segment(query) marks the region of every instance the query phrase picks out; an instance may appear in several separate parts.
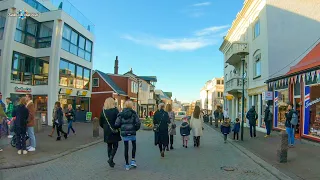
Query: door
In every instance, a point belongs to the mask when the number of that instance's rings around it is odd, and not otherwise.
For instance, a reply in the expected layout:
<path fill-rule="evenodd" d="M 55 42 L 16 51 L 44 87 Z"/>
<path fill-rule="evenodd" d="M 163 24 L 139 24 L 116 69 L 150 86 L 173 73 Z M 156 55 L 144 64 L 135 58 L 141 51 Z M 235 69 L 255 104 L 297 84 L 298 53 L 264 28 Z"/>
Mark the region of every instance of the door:
<path fill-rule="evenodd" d="M 295 128 L 295 137 L 299 139 L 301 138 L 301 134 L 300 125 L 302 120 L 300 119 L 302 119 L 301 114 L 301 98 L 299 97 L 295 97 L 294 100 L 294 106 L 296 109 L 296 111 L 298 115 L 298 123 L 296 127 Z"/>

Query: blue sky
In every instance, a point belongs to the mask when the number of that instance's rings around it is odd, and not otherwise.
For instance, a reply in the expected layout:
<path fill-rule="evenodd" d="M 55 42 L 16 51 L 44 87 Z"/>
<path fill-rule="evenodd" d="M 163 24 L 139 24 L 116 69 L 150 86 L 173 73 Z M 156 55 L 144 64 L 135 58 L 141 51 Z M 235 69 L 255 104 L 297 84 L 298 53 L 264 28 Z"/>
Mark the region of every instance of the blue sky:
<path fill-rule="evenodd" d="M 79 0 L 69 0 L 76 7 L 89 19 L 95 24 L 94 68 L 106 72 L 113 73 L 115 56 L 119 56 L 119 73 L 124 73 L 132 68 L 134 73 L 138 75 L 150 75 L 157 76 L 158 80 L 155 88 L 173 92 L 174 97 L 181 101 L 186 102 L 199 99 L 200 90 L 207 80 L 217 77 L 223 76 L 223 55 L 218 49 L 222 42 L 222 38 L 226 33 L 243 4 L 243 0 L 216 0 L 206 1 L 182 0 L 90 0 L 90 5 L 87 1 Z"/>

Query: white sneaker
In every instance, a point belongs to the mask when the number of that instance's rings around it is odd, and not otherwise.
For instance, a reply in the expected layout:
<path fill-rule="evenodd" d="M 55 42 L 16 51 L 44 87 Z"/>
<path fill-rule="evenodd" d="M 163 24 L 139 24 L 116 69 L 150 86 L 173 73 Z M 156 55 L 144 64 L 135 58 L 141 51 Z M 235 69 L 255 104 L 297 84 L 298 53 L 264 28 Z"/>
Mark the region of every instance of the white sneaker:
<path fill-rule="evenodd" d="M 26 149 L 28 150 L 32 147 L 30 146 L 26 147 Z"/>
<path fill-rule="evenodd" d="M 7 137 L 11 139 L 13 136 L 14 135 L 10 135 Z"/>
<path fill-rule="evenodd" d="M 0 148 L 0 152 L 2 152 L 4 150 Z"/>
<path fill-rule="evenodd" d="M 22 154 L 25 155 L 29 152 L 25 150 L 23 150 Z"/>
<path fill-rule="evenodd" d="M 31 146 L 28 150 L 29 152 L 33 152 L 37 150 L 36 149 L 32 147 Z"/>
<path fill-rule="evenodd" d="M 18 153 L 20 156 L 22 154 L 22 150 L 18 150 L 17 154 Z"/>

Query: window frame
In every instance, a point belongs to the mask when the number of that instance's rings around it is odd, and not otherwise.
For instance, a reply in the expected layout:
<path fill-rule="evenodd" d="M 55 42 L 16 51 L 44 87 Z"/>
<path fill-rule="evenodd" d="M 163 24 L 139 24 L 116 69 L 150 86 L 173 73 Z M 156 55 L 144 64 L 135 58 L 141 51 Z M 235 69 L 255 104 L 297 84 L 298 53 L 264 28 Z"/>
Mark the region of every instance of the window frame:
<path fill-rule="evenodd" d="M 61 49 L 62 49 L 85 60 L 85 61 L 92 62 L 92 57 L 93 43 L 90 39 L 86 38 L 83 34 L 80 33 L 76 30 L 67 24 L 65 22 L 63 28 L 68 27 L 71 31 L 69 39 L 65 38 L 67 37 L 62 36 L 62 43 L 68 42 L 67 43 L 69 44 L 69 48 L 68 50 L 64 48 L 62 44 Z M 73 32 L 77 34 L 77 44 L 75 44 L 72 42 L 71 41 L 72 34 Z M 83 48 L 81 47 L 80 46 L 80 37 L 84 39 L 84 44 Z M 71 51 L 71 46 L 75 46 L 76 48 L 76 54 L 72 52 Z M 86 48 L 87 46 L 87 42 L 90 42 L 91 45 L 90 50 L 87 50 Z M 83 54 L 79 55 L 79 51 L 80 49 L 82 53 L 83 51 Z"/>
<path fill-rule="evenodd" d="M 0 16 L 1 17 L 2 17 L 4 18 L 4 22 L 3 27 L 0 27 L 0 32 L 3 32 L 1 33 L 0 34 L 0 40 L 4 39 L 3 38 L 4 32 L 4 30 L 6 26 L 6 22 L 7 18 L 6 19 L 7 15 L 6 17 L 8 10 L 6 9 L 1 11 L 0 10 L 0 14 L 4 13 L 6 15 L 2 16 Z"/>
<path fill-rule="evenodd" d="M 261 62 L 262 64 L 261 57 L 261 53 L 258 53 L 258 54 L 254 56 L 254 66 L 253 70 L 254 68 L 253 72 L 254 70 L 253 75 L 254 73 L 253 79 L 255 79 L 261 77 L 262 73 L 261 70 L 262 72 L 261 65 L 262 65 Z M 260 74 L 257 74 L 258 70 L 257 72 L 257 65 L 259 62 Z"/>
<path fill-rule="evenodd" d="M 99 78 L 92 78 L 92 87 L 99 87 L 99 80 L 100 82 Z M 97 80 L 97 84 L 96 86 L 94 82 L 95 82 L 96 79 Z"/>
<path fill-rule="evenodd" d="M 260 36 L 260 32 L 261 34 L 260 29 L 260 19 L 257 19 L 254 24 L 253 29 L 253 39 L 255 39 Z M 256 26 L 258 28 L 256 33 Z"/>

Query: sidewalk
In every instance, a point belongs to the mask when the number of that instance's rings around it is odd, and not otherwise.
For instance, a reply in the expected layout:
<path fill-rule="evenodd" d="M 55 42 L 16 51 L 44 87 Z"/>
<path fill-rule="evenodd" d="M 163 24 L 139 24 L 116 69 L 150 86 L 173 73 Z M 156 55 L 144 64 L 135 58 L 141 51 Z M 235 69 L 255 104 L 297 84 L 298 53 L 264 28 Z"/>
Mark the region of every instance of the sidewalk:
<path fill-rule="evenodd" d="M 235 146 L 239 145 L 243 147 L 262 159 L 275 167 L 292 178 L 295 179 L 320 180 L 320 173 L 319 169 L 320 161 L 320 146 L 313 145 L 312 143 L 308 143 L 296 139 L 296 144 L 295 148 L 290 148 L 288 151 L 288 163 L 281 163 L 277 162 L 277 151 L 280 146 L 280 133 L 276 131 L 272 131 L 270 138 L 264 138 L 265 134 L 257 131 L 257 137 L 250 139 L 249 128 L 244 128 L 244 141 L 240 141 L 240 132 L 239 135 L 239 141 L 231 141 Z M 233 140 L 233 133 L 231 133 L 228 138 Z M 220 128 L 214 128 L 214 126 L 210 126 L 220 132 Z"/>
<path fill-rule="evenodd" d="M 100 134 L 99 138 L 93 138 L 93 132 L 91 123 L 74 123 L 74 128 L 77 134 L 75 136 L 71 131 L 70 136 L 66 141 L 63 137 L 61 141 L 56 141 L 56 131 L 52 137 L 47 136 L 51 131 L 52 127 L 43 127 L 42 131 L 36 134 L 37 146 L 35 152 L 30 152 L 26 155 L 18 155 L 16 148 L 14 148 L 9 144 L 11 139 L 5 138 L 0 139 L 0 146 L 3 147 L 3 152 L 0 152 L 0 169 L 5 169 L 19 167 L 27 166 L 41 163 L 49 161 L 65 155 L 88 146 L 98 143 L 102 141 L 103 131 L 100 127 Z M 62 128 L 67 132 L 67 127 L 66 125 Z"/>

